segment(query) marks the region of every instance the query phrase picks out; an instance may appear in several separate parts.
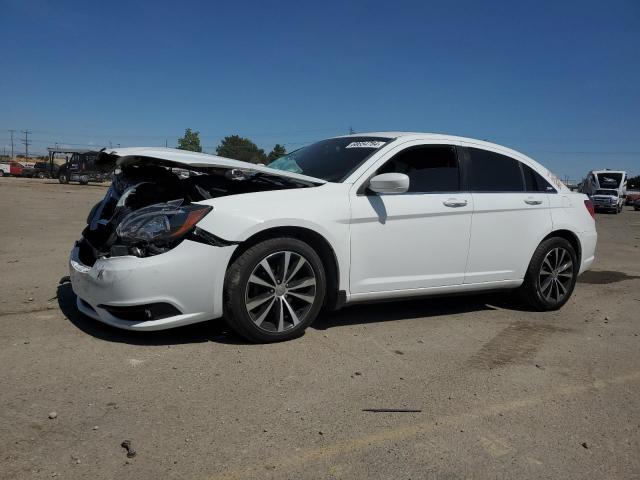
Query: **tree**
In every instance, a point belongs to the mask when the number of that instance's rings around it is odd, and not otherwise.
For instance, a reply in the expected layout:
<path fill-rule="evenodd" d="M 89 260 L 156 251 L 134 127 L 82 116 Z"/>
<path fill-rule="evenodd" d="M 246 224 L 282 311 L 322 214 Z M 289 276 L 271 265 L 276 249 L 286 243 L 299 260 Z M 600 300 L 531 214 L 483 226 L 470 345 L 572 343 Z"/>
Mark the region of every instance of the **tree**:
<path fill-rule="evenodd" d="M 257 145 L 247 138 L 244 138 L 237 135 L 232 135 L 224 138 L 216 149 L 217 155 L 224 157 L 252 163 L 266 163 L 266 156 L 264 150 L 260 149 Z"/>
<path fill-rule="evenodd" d="M 184 136 L 178 139 L 178 149 L 191 151 L 198 152 L 202 152 L 202 148 L 200 142 L 199 132 L 195 132 L 188 128 L 185 131 Z"/>
<path fill-rule="evenodd" d="M 268 164 L 277 159 L 285 155 L 286 153 L 286 149 L 283 145 L 277 144 L 276 144 L 273 149 L 267 156 L 266 160 L 267 164 Z"/>

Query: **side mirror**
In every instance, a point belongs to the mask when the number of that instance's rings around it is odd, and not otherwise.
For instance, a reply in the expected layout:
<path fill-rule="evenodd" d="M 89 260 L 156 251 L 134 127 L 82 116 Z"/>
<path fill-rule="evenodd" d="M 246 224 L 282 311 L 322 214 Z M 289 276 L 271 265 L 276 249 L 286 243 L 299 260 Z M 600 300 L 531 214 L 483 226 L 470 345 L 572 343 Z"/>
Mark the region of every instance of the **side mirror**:
<path fill-rule="evenodd" d="M 410 179 L 406 174 L 398 173 L 387 173 L 383 174 L 377 175 L 370 179 L 369 185 L 369 189 L 375 193 L 388 194 L 404 193 L 409 189 Z"/>

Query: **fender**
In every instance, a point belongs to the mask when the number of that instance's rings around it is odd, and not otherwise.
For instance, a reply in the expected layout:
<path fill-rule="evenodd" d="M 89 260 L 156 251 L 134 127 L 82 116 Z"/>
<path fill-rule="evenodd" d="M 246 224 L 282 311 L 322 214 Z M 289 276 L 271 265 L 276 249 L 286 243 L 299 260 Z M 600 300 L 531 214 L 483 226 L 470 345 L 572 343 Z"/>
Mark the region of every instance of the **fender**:
<path fill-rule="evenodd" d="M 349 227 L 350 211 L 348 197 L 350 185 L 330 183 L 316 187 L 279 190 L 225 196 L 200 202 L 213 207 L 213 211 L 198 223 L 198 227 L 226 241 L 241 243 L 259 232 L 278 227 L 298 227 L 311 230 L 320 235 L 327 241 L 335 253 L 340 273 L 339 285 L 341 289 L 347 289 L 350 261 L 350 234 Z"/>

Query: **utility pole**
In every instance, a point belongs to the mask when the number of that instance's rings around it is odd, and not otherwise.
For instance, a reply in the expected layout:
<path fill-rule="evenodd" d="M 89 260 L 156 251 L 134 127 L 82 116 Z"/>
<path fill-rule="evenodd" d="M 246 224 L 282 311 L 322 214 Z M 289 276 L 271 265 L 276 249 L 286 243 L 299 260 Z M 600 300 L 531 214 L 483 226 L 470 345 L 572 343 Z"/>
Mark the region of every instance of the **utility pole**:
<path fill-rule="evenodd" d="M 15 132 L 15 130 L 9 130 L 9 131 L 11 135 L 11 160 L 15 159 L 14 158 L 14 138 L 13 136 Z"/>
<path fill-rule="evenodd" d="M 21 131 L 25 136 L 25 138 L 23 142 L 22 142 L 25 146 L 25 157 L 27 161 L 28 159 L 28 146 L 29 146 L 31 142 L 28 141 L 28 136 L 31 132 L 28 130 L 23 130 L 25 131 Z"/>
<path fill-rule="evenodd" d="M 349 135 L 353 135 L 355 132 L 353 128 L 353 127 L 350 126 L 349 129 Z"/>

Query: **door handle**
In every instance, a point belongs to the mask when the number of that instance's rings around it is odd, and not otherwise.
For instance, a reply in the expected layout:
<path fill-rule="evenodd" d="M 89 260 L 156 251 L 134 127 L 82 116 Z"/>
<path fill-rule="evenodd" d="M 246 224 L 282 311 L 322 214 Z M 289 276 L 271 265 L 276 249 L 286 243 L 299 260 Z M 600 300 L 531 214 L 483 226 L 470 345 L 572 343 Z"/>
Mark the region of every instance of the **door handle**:
<path fill-rule="evenodd" d="M 541 200 L 525 199 L 524 202 L 529 205 L 539 205 L 543 202 Z"/>
<path fill-rule="evenodd" d="M 443 202 L 443 205 L 449 207 L 454 208 L 463 207 L 467 205 L 467 200 L 450 199 Z"/>

